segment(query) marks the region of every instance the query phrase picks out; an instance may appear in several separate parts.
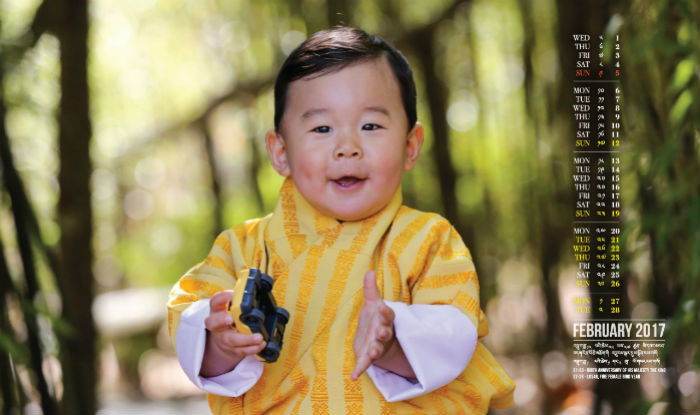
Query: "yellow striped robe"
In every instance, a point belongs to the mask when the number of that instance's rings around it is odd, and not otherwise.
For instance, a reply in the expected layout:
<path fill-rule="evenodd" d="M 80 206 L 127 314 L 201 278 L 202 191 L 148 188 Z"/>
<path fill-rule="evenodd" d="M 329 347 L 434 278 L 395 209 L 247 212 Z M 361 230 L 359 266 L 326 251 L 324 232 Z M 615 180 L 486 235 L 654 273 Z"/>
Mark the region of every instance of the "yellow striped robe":
<path fill-rule="evenodd" d="M 319 213 L 296 190 L 291 179 L 287 179 L 283 184 L 275 211 L 264 218 L 250 220 L 220 234 L 206 259 L 188 271 L 173 288 L 168 305 L 170 334 L 174 341 L 181 313 L 192 303 L 226 289 L 232 289 L 241 272 L 250 267 L 261 268 L 275 278 L 273 293 L 279 305 L 290 311 L 282 352 L 277 363 L 265 364 L 262 377 L 247 393 L 235 398 L 208 394 L 210 409 L 216 414 L 485 414 L 489 406 L 499 408 L 511 406 L 514 384 L 502 367 L 480 341 L 467 368 L 452 382 L 430 393 L 404 401 L 387 402 L 366 373 L 354 382 L 350 377 L 356 360 L 352 345 L 359 314 L 363 304 L 363 278 L 368 269 L 376 270 L 378 286 L 384 299 L 412 304 L 449 304 L 463 311 L 473 322 L 480 338 L 488 333 L 488 324 L 479 304 L 479 285 L 469 251 L 448 221 L 436 214 L 421 212 L 401 205 L 400 189 L 383 211 L 361 221 L 340 223 Z"/>

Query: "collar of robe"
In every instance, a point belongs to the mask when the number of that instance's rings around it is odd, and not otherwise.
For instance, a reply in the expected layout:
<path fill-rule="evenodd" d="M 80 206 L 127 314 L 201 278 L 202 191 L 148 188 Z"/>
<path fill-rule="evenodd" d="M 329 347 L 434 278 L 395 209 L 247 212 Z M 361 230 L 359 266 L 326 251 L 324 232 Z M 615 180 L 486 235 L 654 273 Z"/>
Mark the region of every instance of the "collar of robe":
<path fill-rule="evenodd" d="M 274 244 L 278 241 L 284 239 L 289 243 L 291 248 L 287 255 L 282 255 L 284 263 L 289 264 L 301 253 L 305 251 L 312 245 L 319 245 L 325 248 L 358 251 L 371 257 L 382 237 L 391 225 L 402 203 L 401 187 L 399 187 L 388 204 L 383 209 L 371 216 L 361 220 L 341 222 L 334 218 L 326 216 L 313 207 L 301 194 L 296 187 L 292 179 L 288 177 L 283 183 L 275 210 L 265 231 L 265 242 Z"/>

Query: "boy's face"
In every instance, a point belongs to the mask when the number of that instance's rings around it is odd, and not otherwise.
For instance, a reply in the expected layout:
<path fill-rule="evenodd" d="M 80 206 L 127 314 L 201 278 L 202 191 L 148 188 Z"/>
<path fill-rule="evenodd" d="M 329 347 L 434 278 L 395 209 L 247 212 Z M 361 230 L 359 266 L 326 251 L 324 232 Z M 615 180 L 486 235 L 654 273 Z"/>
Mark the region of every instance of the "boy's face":
<path fill-rule="evenodd" d="M 418 159 L 423 140 L 423 129 L 419 122 L 407 132 L 408 120 L 402 103 L 399 85 L 386 58 L 382 57 L 353 64 L 335 72 L 295 81 L 289 84 L 285 109 L 278 131 L 268 131 L 266 138 L 267 146 L 273 166 L 281 175 L 292 177 L 298 190 L 309 203 L 325 215 L 344 221 L 352 221 L 367 218 L 387 205 L 400 184 L 403 172 L 413 168 Z"/>

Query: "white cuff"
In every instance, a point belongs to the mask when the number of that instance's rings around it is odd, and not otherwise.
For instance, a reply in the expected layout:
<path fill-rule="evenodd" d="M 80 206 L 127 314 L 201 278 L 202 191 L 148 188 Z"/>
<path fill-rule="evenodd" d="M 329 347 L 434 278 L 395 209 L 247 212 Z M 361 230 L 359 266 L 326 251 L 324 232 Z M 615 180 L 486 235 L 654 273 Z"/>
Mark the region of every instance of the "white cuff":
<path fill-rule="evenodd" d="M 448 305 L 407 304 L 400 302 L 384 301 L 395 313 L 394 325 L 396 336 L 416 376 L 416 381 L 411 381 L 401 376 L 371 364 L 367 372 L 377 388 L 387 401 L 391 402 L 409 399 L 435 390 L 451 382 L 465 369 L 473 354 L 477 343 L 477 331 L 470 319 L 455 307 Z"/>
<path fill-rule="evenodd" d="M 210 378 L 199 376 L 206 342 L 206 330 L 204 321 L 209 314 L 209 298 L 195 302 L 185 309 L 181 316 L 176 335 L 176 353 L 181 366 L 188 377 L 196 386 L 205 391 L 218 395 L 236 397 L 241 395 L 250 389 L 258 380 L 261 376 L 263 371 L 263 363 L 254 356 L 246 356 L 232 371 Z"/>

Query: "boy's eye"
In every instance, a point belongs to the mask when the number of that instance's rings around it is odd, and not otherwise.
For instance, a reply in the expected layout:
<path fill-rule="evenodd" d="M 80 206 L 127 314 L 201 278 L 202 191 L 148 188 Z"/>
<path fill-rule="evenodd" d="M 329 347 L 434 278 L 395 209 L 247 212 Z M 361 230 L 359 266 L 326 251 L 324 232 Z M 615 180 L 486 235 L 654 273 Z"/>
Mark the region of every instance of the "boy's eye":
<path fill-rule="evenodd" d="M 371 123 L 367 123 L 362 126 L 362 130 L 372 131 L 381 128 L 381 126 L 377 124 Z"/>
<path fill-rule="evenodd" d="M 327 126 L 320 126 L 311 130 L 312 132 L 321 133 L 329 133 L 331 129 Z"/>

